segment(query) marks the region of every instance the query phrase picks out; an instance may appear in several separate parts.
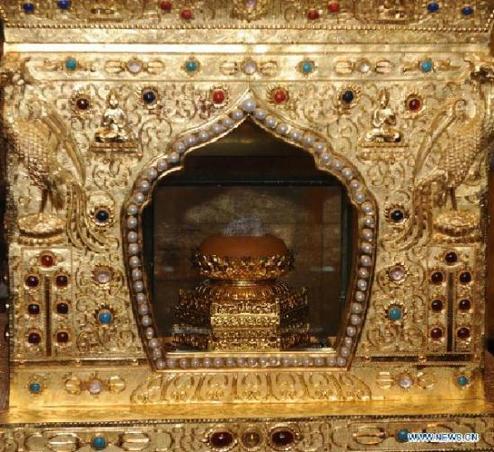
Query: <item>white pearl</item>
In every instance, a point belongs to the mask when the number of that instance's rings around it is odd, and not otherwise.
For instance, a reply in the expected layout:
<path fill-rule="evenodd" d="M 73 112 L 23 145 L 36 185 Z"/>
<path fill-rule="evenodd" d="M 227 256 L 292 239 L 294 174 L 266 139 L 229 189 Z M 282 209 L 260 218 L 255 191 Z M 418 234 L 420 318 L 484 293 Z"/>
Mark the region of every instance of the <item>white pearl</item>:
<path fill-rule="evenodd" d="M 141 191 L 143 192 L 147 192 L 150 188 L 150 184 L 148 180 L 144 179 L 140 181 L 138 186 Z"/>
<path fill-rule="evenodd" d="M 214 359 L 214 363 L 213 361 L 215 367 L 219 368 L 223 366 L 223 359 L 219 357 L 218 357 Z"/>
<path fill-rule="evenodd" d="M 336 363 L 338 367 L 342 367 L 346 366 L 347 361 L 346 358 L 342 357 L 339 356 L 336 361 Z"/>
<path fill-rule="evenodd" d="M 132 268 L 138 267 L 140 264 L 140 259 L 136 256 L 131 256 L 129 260 L 129 264 L 131 267 Z"/>
<path fill-rule="evenodd" d="M 139 304 L 138 312 L 141 316 L 146 315 L 149 313 L 149 306 L 148 308 L 147 304 L 141 304 L 140 306 Z M 154 338 L 153 340 L 155 340 Z"/>
<path fill-rule="evenodd" d="M 349 337 L 353 337 L 355 336 L 357 331 L 355 327 L 351 326 L 349 326 L 348 328 L 347 326 L 346 332 Z"/>
<path fill-rule="evenodd" d="M 129 217 L 127 220 L 127 224 L 128 228 L 135 228 L 137 225 L 137 219 L 134 217 Z M 128 237 L 128 241 L 131 242 L 136 242 L 138 238 L 138 234 L 136 232 L 132 231 L 133 232 L 129 232 Z"/>
<path fill-rule="evenodd" d="M 245 365 L 245 359 L 241 357 L 237 358 L 237 363 L 238 367 L 244 367 Z"/>
<path fill-rule="evenodd" d="M 351 169 L 349 168 L 344 168 L 342 171 L 343 176 L 348 179 L 351 179 L 353 177 L 353 173 Z"/>
<path fill-rule="evenodd" d="M 230 357 L 229 356 L 226 360 L 226 365 L 229 367 L 235 367 L 235 359 Z"/>
<path fill-rule="evenodd" d="M 315 137 L 311 135 L 305 135 L 303 139 L 304 143 L 309 146 L 311 146 L 315 141 Z"/>
<path fill-rule="evenodd" d="M 139 192 L 134 195 L 134 201 L 138 204 L 142 204 L 144 202 L 145 198 L 144 194 Z"/>
<path fill-rule="evenodd" d="M 353 343 L 353 338 L 349 337 L 345 337 L 344 339 L 344 343 L 347 347 L 351 347 L 351 346 Z"/>
<path fill-rule="evenodd" d="M 161 370 L 165 368 L 166 366 L 166 364 L 164 360 L 163 359 L 160 359 L 156 360 L 156 365 L 157 369 Z"/>
<path fill-rule="evenodd" d="M 244 116 L 244 113 L 240 110 L 234 110 L 233 112 L 232 110 L 231 116 L 233 120 L 237 121 L 241 120 Z"/>
<path fill-rule="evenodd" d="M 157 163 L 157 167 L 159 172 L 163 172 L 164 171 L 168 168 L 168 163 L 166 159 L 160 159 Z"/>
<path fill-rule="evenodd" d="M 321 367 L 325 365 L 325 362 L 323 358 L 319 357 L 318 357 L 316 358 L 315 358 L 314 362 L 317 367 Z"/>
<path fill-rule="evenodd" d="M 257 359 L 255 358 L 250 357 L 249 359 L 248 357 L 247 364 L 251 367 L 255 367 L 257 364 Z"/>
<path fill-rule="evenodd" d="M 363 292 L 359 291 L 358 290 L 355 294 L 355 297 L 356 301 L 361 302 L 365 301 L 365 294 Z"/>
<path fill-rule="evenodd" d="M 197 142 L 197 138 L 196 135 L 192 134 L 185 137 L 185 142 L 188 147 L 194 146 Z"/>
<path fill-rule="evenodd" d="M 95 395 L 101 393 L 103 389 L 103 386 L 101 381 L 97 379 L 94 379 L 90 381 L 88 387 L 88 391 L 93 395 Z"/>
<path fill-rule="evenodd" d="M 369 270 L 367 268 L 361 267 L 360 269 L 359 267 L 358 273 L 359 277 L 364 278 L 368 278 L 369 276 Z"/>
<path fill-rule="evenodd" d="M 198 137 L 201 142 L 204 142 L 209 140 L 209 136 L 210 137 L 208 132 L 204 130 L 203 130 L 199 132 Z"/>
<path fill-rule="evenodd" d="M 372 265 L 372 260 L 369 256 L 365 255 L 362 255 L 360 259 L 362 265 L 368 267 Z"/>
<path fill-rule="evenodd" d="M 287 367 L 292 366 L 294 361 L 293 358 L 288 357 L 284 357 L 282 360 L 282 363 L 284 367 Z"/>
<path fill-rule="evenodd" d="M 152 324 L 152 320 L 150 316 L 148 315 L 144 315 L 141 319 L 141 324 L 145 327 L 147 327 L 151 325 Z"/>
<path fill-rule="evenodd" d="M 369 227 L 374 227 L 375 223 L 375 221 L 373 217 L 369 216 L 364 219 L 364 224 Z"/>
<path fill-rule="evenodd" d="M 331 160 L 331 158 L 330 154 L 326 153 L 323 153 L 321 156 L 321 158 L 322 162 L 326 165 L 330 164 Z"/>
<path fill-rule="evenodd" d="M 270 128 L 275 128 L 277 123 L 277 121 L 274 117 L 270 116 L 268 116 L 265 121 L 266 125 Z"/>
<path fill-rule="evenodd" d="M 267 114 L 268 113 L 264 110 L 260 109 L 256 109 L 254 113 L 255 118 L 259 120 L 263 120 L 266 118 Z"/>
<path fill-rule="evenodd" d="M 212 366 L 211 365 L 212 363 L 210 358 L 206 357 L 207 358 L 204 358 L 203 362 L 203 366 L 207 368 Z"/>
<path fill-rule="evenodd" d="M 342 162 L 338 160 L 334 160 L 333 165 L 333 166 L 336 170 L 340 170 L 342 167 Z"/>
<path fill-rule="evenodd" d="M 133 287 L 135 292 L 142 292 L 144 288 L 144 285 L 142 281 L 136 281 L 135 283 L 134 281 Z"/>
<path fill-rule="evenodd" d="M 302 135 L 300 131 L 293 129 L 295 130 L 291 130 L 290 134 L 290 138 L 294 141 L 299 141 L 301 139 Z"/>
<path fill-rule="evenodd" d="M 289 128 L 287 124 L 282 123 L 278 125 L 277 129 L 276 129 L 279 134 L 284 135 L 288 133 Z"/>
<path fill-rule="evenodd" d="M 327 357 L 327 362 L 328 366 L 333 367 L 336 365 L 336 357 L 332 356 L 328 358 Z"/>
<path fill-rule="evenodd" d="M 351 188 L 355 190 L 358 190 L 361 186 L 360 182 L 357 180 L 355 179 L 350 182 L 350 184 Z"/>
<path fill-rule="evenodd" d="M 325 144 L 320 142 L 317 142 L 314 147 L 317 153 L 321 153 L 324 152 L 325 148 Z"/>
<path fill-rule="evenodd" d="M 355 315 L 351 315 L 350 319 L 350 323 L 353 325 L 358 325 L 362 322 L 362 318 L 358 315 L 354 314 Z"/>
<path fill-rule="evenodd" d="M 367 243 L 362 243 L 361 248 L 362 252 L 366 253 L 367 254 L 372 254 L 373 248 L 371 244 Z"/>
<path fill-rule="evenodd" d="M 154 180 L 157 176 L 158 175 L 158 171 L 154 167 L 150 167 L 147 172 L 147 176 L 150 180 Z"/>
<path fill-rule="evenodd" d="M 407 389 L 413 386 L 413 379 L 408 375 L 404 375 L 400 377 L 399 382 L 400 387 L 404 388 L 402 389 Z"/>
<path fill-rule="evenodd" d="M 360 279 L 357 282 L 357 286 L 360 290 L 365 291 L 367 288 L 367 281 Z"/>
<path fill-rule="evenodd" d="M 224 127 L 220 122 L 219 124 L 218 122 L 213 124 L 212 129 L 213 133 L 217 135 L 223 132 L 224 131 Z"/>
<path fill-rule="evenodd" d="M 234 122 L 231 118 L 227 117 L 225 118 L 223 118 L 222 122 L 224 127 L 228 129 L 232 128 L 234 126 Z"/>
<path fill-rule="evenodd" d="M 244 73 L 248 75 L 253 75 L 257 70 L 257 65 L 255 61 L 251 60 L 247 60 L 243 65 L 242 70 L 243 68 Z"/>
<path fill-rule="evenodd" d="M 341 347 L 339 351 L 340 355 L 344 357 L 348 357 L 350 354 L 350 349 L 347 347 Z"/>
<path fill-rule="evenodd" d="M 259 361 L 260 366 L 265 367 L 269 366 L 269 361 L 267 357 L 261 357 L 260 356 Z"/>
<path fill-rule="evenodd" d="M 394 266 L 389 272 L 389 276 L 394 282 L 401 281 L 405 276 L 405 270 L 403 266 Z"/>
<path fill-rule="evenodd" d="M 373 207 L 371 203 L 367 201 L 362 204 L 362 210 L 367 214 L 371 214 L 373 211 Z"/>
<path fill-rule="evenodd" d="M 374 235 L 373 231 L 370 229 L 363 229 L 362 232 L 362 236 L 364 239 L 369 241 L 372 240 L 372 239 Z"/>
<path fill-rule="evenodd" d="M 180 155 L 176 152 L 171 152 L 173 153 L 169 154 L 168 158 L 171 163 L 178 163 L 180 160 Z"/>
<path fill-rule="evenodd" d="M 128 251 L 129 255 L 133 255 L 138 254 L 139 250 L 139 245 L 135 243 L 128 245 Z"/>
<path fill-rule="evenodd" d="M 355 198 L 356 202 L 361 203 L 363 203 L 364 202 L 366 198 L 365 194 L 361 192 L 357 192 L 355 195 Z"/>
<path fill-rule="evenodd" d="M 180 358 L 179 364 L 181 368 L 187 368 L 188 366 L 188 360 L 184 358 L 182 358 L 181 360 Z"/>
<path fill-rule="evenodd" d="M 256 107 L 256 103 L 253 99 L 249 98 L 244 101 L 241 106 L 242 109 L 247 112 L 251 112 L 255 111 Z"/>
<path fill-rule="evenodd" d="M 152 350 L 152 357 L 155 359 L 161 358 L 162 356 L 162 351 L 160 349 L 156 348 Z"/>
<path fill-rule="evenodd" d="M 359 314 L 363 312 L 363 306 L 359 303 L 353 303 L 352 306 L 352 313 L 357 314 Z"/>
<path fill-rule="evenodd" d="M 145 329 L 145 335 L 147 339 L 152 339 L 154 336 L 154 332 L 153 328 L 149 327 Z"/>
<path fill-rule="evenodd" d="M 166 366 L 171 369 L 175 368 L 176 366 L 176 360 L 171 358 L 170 358 L 166 360 Z"/>
<path fill-rule="evenodd" d="M 175 151 L 180 154 L 184 152 L 186 148 L 186 144 L 180 141 L 174 145 L 174 147 Z"/>
<path fill-rule="evenodd" d="M 130 204 L 128 207 L 127 211 L 128 215 L 133 216 L 133 215 L 137 215 L 138 211 L 138 207 L 134 204 Z"/>
<path fill-rule="evenodd" d="M 273 367 L 279 366 L 280 364 L 280 362 L 278 358 L 276 357 L 272 357 L 270 358 L 269 359 L 269 364 Z"/>
<path fill-rule="evenodd" d="M 142 271 L 140 269 L 136 268 L 134 269 L 133 269 L 131 273 L 132 275 L 132 279 L 134 280 L 138 280 L 142 279 Z"/>
<path fill-rule="evenodd" d="M 140 293 L 136 295 L 136 299 L 138 303 L 142 303 L 147 302 L 146 296 L 144 294 Z"/>
<path fill-rule="evenodd" d="M 193 358 L 191 361 L 191 367 L 194 368 L 198 368 L 200 365 L 200 360 L 197 358 Z"/>

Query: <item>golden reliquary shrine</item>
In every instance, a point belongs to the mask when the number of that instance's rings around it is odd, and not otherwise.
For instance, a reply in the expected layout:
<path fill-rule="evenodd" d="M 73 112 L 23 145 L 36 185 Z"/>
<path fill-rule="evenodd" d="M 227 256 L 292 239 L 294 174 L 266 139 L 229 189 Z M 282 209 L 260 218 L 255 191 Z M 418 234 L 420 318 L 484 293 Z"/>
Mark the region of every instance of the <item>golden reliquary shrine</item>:
<path fill-rule="evenodd" d="M 2 335 L 0 350 L 0 452 L 194 451 L 494 451 L 494 400 L 488 390 L 493 384 L 488 339 L 494 339 L 487 296 L 488 242 L 489 156 L 494 138 L 494 1 L 272 0 L 0 0 L 3 29 L 0 70 L 1 260 L 0 303 Z"/>

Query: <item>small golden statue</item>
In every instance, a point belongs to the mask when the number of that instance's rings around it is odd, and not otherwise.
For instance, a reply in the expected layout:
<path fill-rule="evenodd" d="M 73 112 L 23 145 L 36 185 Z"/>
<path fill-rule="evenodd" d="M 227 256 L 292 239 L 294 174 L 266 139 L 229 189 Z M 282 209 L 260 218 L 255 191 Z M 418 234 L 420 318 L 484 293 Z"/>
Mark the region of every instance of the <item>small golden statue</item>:
<path fill-rule="evenodd" d="M 120 104 L 116 91 L 112 89 L 108 95 L 107 100 L 107 108 L 104 113 L 100 128 L 96 132 L 95 139 L 97 143 L 128 143 L 132 141 L 131 137 L 131 133 L 128 127 L 128 121 L 127 116 L 119 104 Z"/>
<path fill-rule="evenodd" d="M 366 142 L 387 143 L 400 143 L 402 139 L 402 134 L 395 127 L 397 123 L 396 116 L 393 110 L 389 105 L 389 93 L 387 89 L 381 90 L 379 95 L 380 103 L 379 107 L 373 113 L 372 121 L 373 129 L 366 134 Z"/>

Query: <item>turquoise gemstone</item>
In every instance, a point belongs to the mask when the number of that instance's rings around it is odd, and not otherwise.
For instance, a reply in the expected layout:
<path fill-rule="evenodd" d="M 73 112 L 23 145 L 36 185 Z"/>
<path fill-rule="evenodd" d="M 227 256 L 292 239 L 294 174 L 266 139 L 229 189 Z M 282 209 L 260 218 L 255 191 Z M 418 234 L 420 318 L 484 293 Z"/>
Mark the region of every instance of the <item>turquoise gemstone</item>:
<path fill-rule="evenodd" d="M 420 66 L 422 71 L 425 73 L 431 72 L 433 68 L 433 64 L 432 60 L 428 59 L 430 60 L 425 60 L 421 62 Z"/>
<path fill-rule="evenodd" d="M 194 60 L 191 59 L 186 62 L 185 67 L 187 72 L 193 72 L 197 71 L 198 67 L 198 62 Z"/>
<path fill-rule="evenodd" d="M 469 378 L 463 375 L 462 375 L 457 378 L 458 385 L 459 384 L 461 386 L 465 386 L 469 384 Z"/>
<path fill-rule="evenodd" d="M 41 385 L 42 384 L 34 382 L 36 383 L 31 383 L 29 387 L 30 392 L 34 394 L 39 394 L 41 391 Z"/>
<path fill-rule="evenodd" d="M 409 430 L 407 429 L 400 429 L 396 434 L 396 438 L 398 442 L 403 442 L 401 443 L 408 442 L 408 438 Z"/>
<path fill-rule="evenodd" d="M 94 436 L 91 443 L 93 449 L 98 450 L 102 450 L 106 448 L 107 447 L 107 443 L 106 439 L 102 436 Z"/>
<path fill-rule="evenodd" d="M 71 57 L 69 57 L 65 62 L 66 69 L 72 71 L 76 70 L 77 68 L 77 61 L 75 58 Z"/>
<path fill-rule="evenodd" d="M 390 320 L 397 321 L 401 319 L 402 317 L 402 310 L 400 307 L 396 306 L 392 306 L 388 311 L 388 317 Z"/>
<path fill-rule="evenodd" d="M 302 71 L 304 74 L 308 74 L 313 72 L 314 70 L 314 64 L 311 62 L 307 61 L 302 63 Z"/>
<path fill-rule="evenodd" d="M 112 323 L 113 317 L 112 313 L 109 311 L 106 310 L 99 312 L 98 317 L 99 322 L 103 325 L 108 325 Z"/>

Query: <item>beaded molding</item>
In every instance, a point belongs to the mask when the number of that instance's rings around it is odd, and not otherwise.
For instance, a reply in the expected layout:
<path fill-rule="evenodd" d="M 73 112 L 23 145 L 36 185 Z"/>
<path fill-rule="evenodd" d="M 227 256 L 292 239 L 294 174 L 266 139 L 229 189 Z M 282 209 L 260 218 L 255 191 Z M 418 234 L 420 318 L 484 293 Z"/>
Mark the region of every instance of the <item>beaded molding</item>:
<path fill-rule="evenodd" d="M 309 130 L 302 130 L 288 123 L 266 108 L 259 108 L 253 97 L 247 95 L 237 107 L 224 116 L 195 130 L 182 134 L 170 143 L 167 153 L 152 160 L 139 174 L 132 190 L 123 206 L 122 219 L 122 230 L 124 238 L 124 256 L 128 274 L 130 292 L 133 300 L 134 310 L 141 336 L 150 361 L 155 370 L 190 368 L 261 366 L 266 367 L 286 367 L 314 365 L 340 369 L 349 368 L 362 327 L 367 309 L 375 262 L 377 227 L 377 209 L 375 200 L 365 187 L 364 179 L 349 161 L 334 152 L 331 146 L 324 138 Z M 348 292 L 351 302 L 346 305 L 346 320 L 337 340 L 336 351 L 330 351 L 278 352 L 274 354 L 285 355 L 285 359 L 271 355 L 253 357 L 251 353 L 235 353 L 236 359 L 215 354 L 214 358 L 207 356 L 207 352 L 202 353 L 200 359 L 196 356 L 175 358 L 180 352 L 165 353 L 156 332 L 153 317 L 153 310 L 145 275 L 142 269 L 144 258 L 142 254 L 142 211 L 151 200 L 154 186 L 171 172 L 179 170 L 185 154 L 222 138 L 241 124 L 248 117 L 264 130 L 312 154 L 318 168 L 334 175 L 345 186 L 348 195 L 358 214 L 359 244 L 354 255 L 356 272 L 352 277 Z"/>

